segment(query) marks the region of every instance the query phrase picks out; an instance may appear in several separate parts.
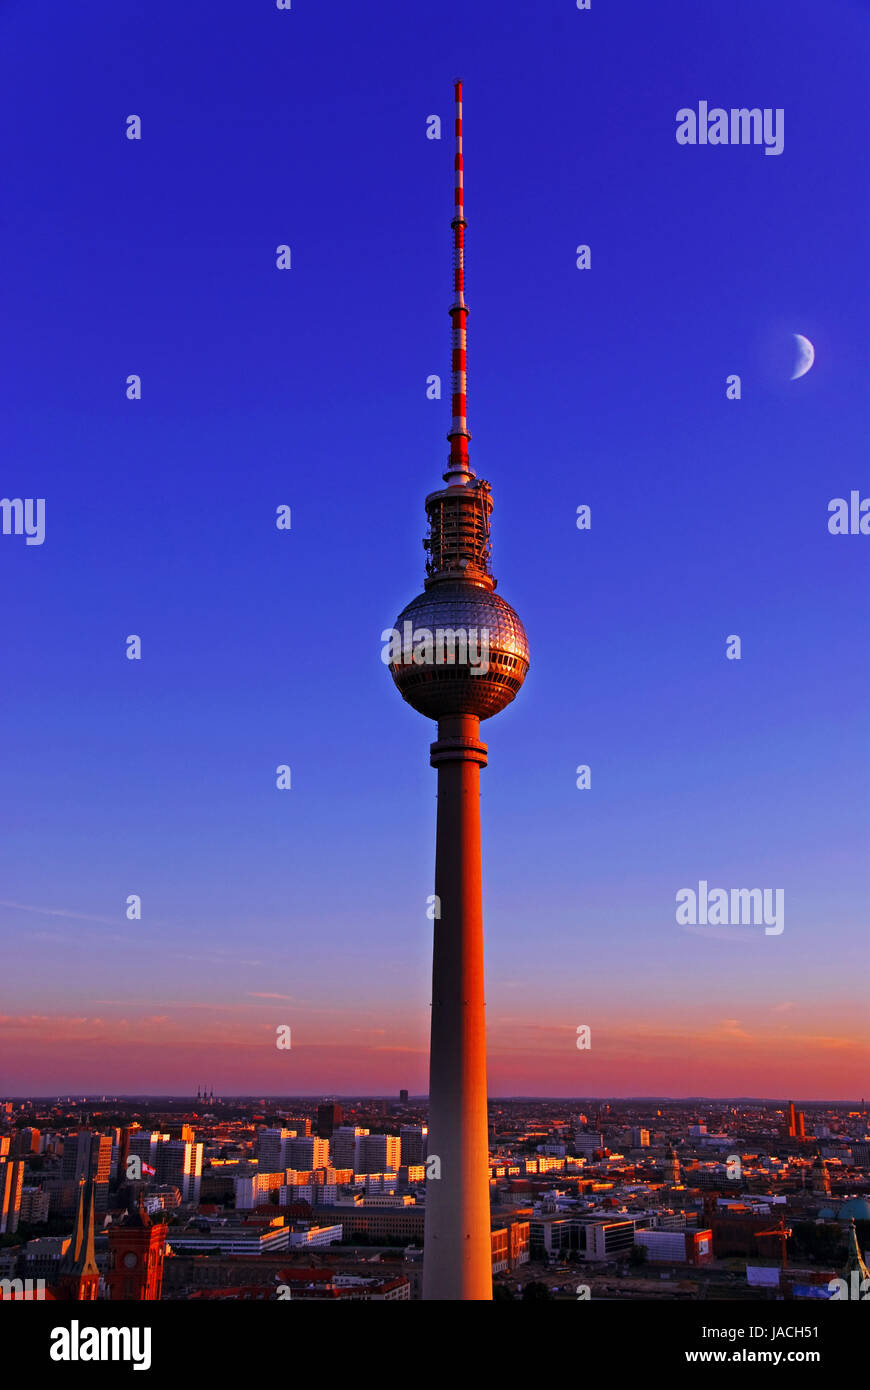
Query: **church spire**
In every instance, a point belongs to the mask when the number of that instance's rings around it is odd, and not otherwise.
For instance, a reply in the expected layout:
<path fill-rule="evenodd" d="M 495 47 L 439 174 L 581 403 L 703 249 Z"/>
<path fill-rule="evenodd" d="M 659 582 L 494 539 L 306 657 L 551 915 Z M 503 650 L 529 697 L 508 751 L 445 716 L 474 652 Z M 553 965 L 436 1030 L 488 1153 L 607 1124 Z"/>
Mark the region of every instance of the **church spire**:
<path fill-rule="evenodd" d="M 856 1225 L 854 1218 L 851 1219 L 848 1240 L 848 1257 L 844 1275 L 848 1282 L 851 1272 L 857 1272 L 859 1281 L 870 1280 L 870 1272 L 863 1258 L 858 1241 Z"/>
<path fill-rule="evenodd" d="M 62 1297 L 75 1301 L 96 1300 L 99 1288 L 99 1270 L 96 1263 L 94 1240 L 95 1212 L 95 1183 L 92 1178 L 86 1185 L 83 1177 L 79 1184 L 79 1195 L 75 1222 L 69 1246 L 60 1267 L 59 1291 Z"/>
<path fill-rule="evenodd" d="M 85 1183 L 83 1177 L 79 1182 L 79 1187 L 77 1208 L 72 1235 L 69 1246 L 61 1261 L 61 1273 L 71 1272 L 75 1269 L 80 1256 L 84 1228 L 83 1211 Z"/>

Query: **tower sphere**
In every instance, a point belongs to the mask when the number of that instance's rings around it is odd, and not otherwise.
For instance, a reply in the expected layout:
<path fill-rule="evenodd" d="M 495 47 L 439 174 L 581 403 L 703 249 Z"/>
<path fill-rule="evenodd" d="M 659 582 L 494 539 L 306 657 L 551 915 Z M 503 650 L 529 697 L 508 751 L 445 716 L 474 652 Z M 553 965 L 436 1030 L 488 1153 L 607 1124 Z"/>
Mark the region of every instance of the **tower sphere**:
<path fill-rule="evenodd" d="M 513 608 L 492 590 L 462 581 L 439 583 L 414 598 L 401 612 L 394 627 L 404 641 L 401 660 L 390 663 L 390 672 L 403 698 L 419 712 L 434 719 L 457 714 L 473 714 L 482 719 L 492 717 L 512 701 L 522 685 L 529 667 L 529 651 L 525 629 Z M 432 635 L 432 648 L 428 653 L 422 644 L 427 633 Z M 415 650 L 427 660 L 414 661 Z M 452 649 L 449 634 L 454 633 Z"/>

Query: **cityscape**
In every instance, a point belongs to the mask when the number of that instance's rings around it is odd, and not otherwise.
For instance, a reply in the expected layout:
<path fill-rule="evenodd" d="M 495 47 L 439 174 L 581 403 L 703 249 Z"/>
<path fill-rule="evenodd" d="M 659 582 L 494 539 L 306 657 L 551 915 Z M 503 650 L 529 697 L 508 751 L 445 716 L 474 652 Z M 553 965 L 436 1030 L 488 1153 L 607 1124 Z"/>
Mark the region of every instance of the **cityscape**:
<path fill-rule="evenodd" d="M 421 1299 L 426 1193 L 438 1179 L 438 1156 L 430 1153 L 426 1100 L 415 1096 L 328 1099 L 219 1097 L 203 1085 L 194 1097 L 11 1099 L 0 1102 L 0 1291 L 4 1298 L 57 1300 L 403 1301 Z M 864 1298 L 870 1289 L 864 1254 L 870 1244 L 870 1111 L 863 1100 L 850 1105 L 743 1100 L 578 1100 L 505 1098 L 488 1104 L 491 1268 L 495 1301 L 752 1301 Z"/>

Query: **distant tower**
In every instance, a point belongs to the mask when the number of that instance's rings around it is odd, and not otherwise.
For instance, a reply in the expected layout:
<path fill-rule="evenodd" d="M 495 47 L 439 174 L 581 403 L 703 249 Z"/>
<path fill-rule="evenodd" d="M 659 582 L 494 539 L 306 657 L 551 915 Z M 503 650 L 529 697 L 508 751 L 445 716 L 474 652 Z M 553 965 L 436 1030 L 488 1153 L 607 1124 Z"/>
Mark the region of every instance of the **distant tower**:
<path fill-rule="evenodd" d="M 796 1114 L 794 1102 L 790 1101 L 788 1109 L 788 1137 L 796 1137 Z"/>
<path fill-rule="evenodd" d="M 109 1228 L 109 1269 L 107 1280 L 110 1300 L 156 1301 L 161 1299 L 167 1226 L 161 1223 L 155 1224 L 144 1207 L 140 1190 L 137 1203 L 132 1204 L 125 1218 Z"/>
<path fill-rule="evenodd" d="M 820 1153 L 812 1166 L 812 1191 L 818 1193 L 826 1195 L 830 1195 L 831 1189 L 830 1177 L 824 1160 Z"/>
<path fill-rule="evenodd" d="M 672 1144 L 668 1144 L 665 1164 L 665 1168 L 667 1179 L 672 1185 L 679 1185 L 681 1178 L 681 1168 L 679 1159 Z"/>
<path fill-rule="evenodd" d="M 54 1290 L 56 1299 L 71 1301 L 96 1301 L 99 1291 L 99 1274 L 94 1251 L 94 1229 L 95 1183 L 93 1179 L 86 1183 L 82 1178 L 79 1183 L 78 1201 L 71 1242 L 61 1262 L 58 1280 Z"/>
<path fill-rule="evenodd" d="M 512 607 L 496 595 L 490 563 L 490 485 L 476 478 L 469 461 L 466 404 L 466 328 L 462 122 L 462 83 L 457 81 L 454 217 L 454 297 L 449 311 L 452 322 L 452 415 L 445 486 L 425 498 L 429 527 L 425 588 L 402 612 L 395 623 L 402 648 L 391 653 L 390 671 L 403 698 L 421 713 L 439 722 L 430 760 L 438 776 L 428 1152 L 440 1160 L 440 1176 L 427 1183 L 422 1298 L 429 1300 L 490 1300 L 492 1296 L 480 832 L 479 771 L 487 762 L 487 749 L 479 737 L 479 722 L 496 714 L 516 697 L 528 670 L 528 645 L 523 627 Z"/>

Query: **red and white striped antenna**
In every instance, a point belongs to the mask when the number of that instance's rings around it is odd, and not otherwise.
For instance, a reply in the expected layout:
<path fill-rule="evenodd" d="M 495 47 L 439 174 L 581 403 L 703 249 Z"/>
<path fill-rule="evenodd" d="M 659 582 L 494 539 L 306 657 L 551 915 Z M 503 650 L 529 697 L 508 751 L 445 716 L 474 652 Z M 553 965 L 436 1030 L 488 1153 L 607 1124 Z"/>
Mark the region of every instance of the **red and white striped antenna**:
<path fill-rule="evenodd" d="M 467 224 L 464 213 L 462 120 L 462 82 L 458 79 L 454 85 L 456 114 L 455 121 L 455 137 L 456 141 L 455 172 L 454 215 L 451 224 L 454 235 L 454 299 L 449 311 L 452 322 L 452 418 L 449 432 L 450 450 L 447 472 L 443 476 L 449 486 L 468 485 L 476 477 L 469 463 L 468 442 L 471 437 L 467 424 L 466 335 L 468 308 L 465 302 L 464 234 Z"/>

